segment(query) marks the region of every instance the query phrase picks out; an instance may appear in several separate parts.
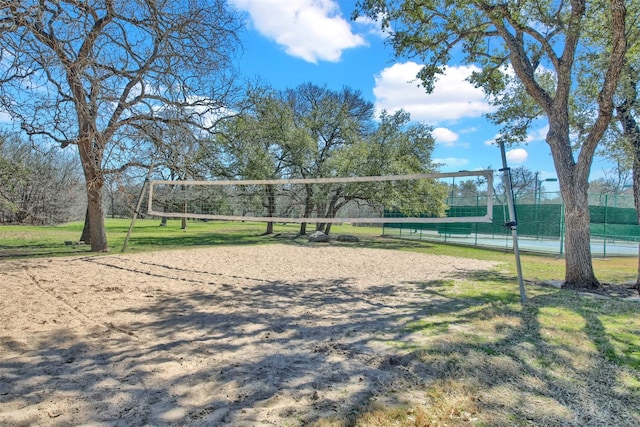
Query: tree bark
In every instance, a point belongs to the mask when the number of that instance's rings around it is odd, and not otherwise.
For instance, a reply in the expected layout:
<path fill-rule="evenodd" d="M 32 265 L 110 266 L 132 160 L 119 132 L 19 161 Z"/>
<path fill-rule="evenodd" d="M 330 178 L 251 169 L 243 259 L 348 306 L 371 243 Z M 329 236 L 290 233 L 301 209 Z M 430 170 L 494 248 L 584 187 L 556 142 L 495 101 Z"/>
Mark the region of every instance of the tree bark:
<path fill-rule="evenodd" d="M 274 217 L 276 209 L 275 200 L 275 190 L 273 185 L 267 185 L 265 189 L 266 195 L 266 203 L 265 207 L 267 208 L 267 217 Z M 273 234 L 274 228 L 274 222 L 267 222 L 266 230 L 264 234 L 267 235 Z"/>
<path fill-rule="evenodd" d="M 563 195 L 565 207 L 565 249 L 566 265 L 565 280 L 563 287 L 572 288 L 591 289 L 598 288 L 600 284 L 596 278 L 592 267 L 590 241 L 590 216 L 588 206 L 587 191 L 576 184 L 565 184 L 565 191 L 572 195 Z"/>
<path fill-rule="evenodd" d="M 304 218 L 309 218 L 313 211 L 313 206 L 312 202 L 313 198 L 313 190 L 311 185 L 305 183 L 305 190 L 306 192 L 305 197 Z M 299 234 L 300 236 L 306 235 L 306 231 L 307 223 L 301 223 Z"/>
<path fill-rule="evenodd" d="M 87 184 L 89 223 L 91 248 L 92 252 L 107 252 L 109 249 L 106 236 L 104 214 L 104 208 L 102 198 L 102 186 Z"/>
<path fill-rule="evenodd" d="M 568 125 L 559 113 L 556 117 L 550 117 L 550 128 L 547 138 L 547 142 L 550 146 L 565 208 L 564 216 L 565 226 L 565 275 L 564 286 L 570 288 L 594 289 L 600 286 L 593 270 L 591 259 L 590 232 L 590 217 L 588 199 L 588 177 L 592 156 L 581 158 L 582 164 L 578 164 L 574 160 L 568 133 Z"/>
<path fill-rule="evenodd" d="M 102 158 L 100 150 L 95 148 L 93 138 L 87 137 L 78 143 L 78 149 L 85 177 L 85 185 L 87 193 L 87 215 L 91 249 L 92 252 L 107 252 L 109 249 L 107 242 L 105 227 L 103 199 L 103 192 L 104 180 L 101 165 Z"/>
<path fill-rule="evenodd" d="M 182 206 L 183 215 L 181 219 L 181 230 L 187 230 L 187 220 L 186 215 L 188 211 L 188 201 L 185 199 Z M 184 184 L 182 187 L 181 185 L 182 191 L 186 193 Z"/>
<path fill-rule="evenodd" d="M 332 223 L 327 223 L 325 228 L 324 233 L 327 235 L 329 235 L 331 231 Z"/>
<path fill-rule="evenodd" d="M 80 242 L 82 242 L 85 244 L 90 244 L 91 239 L 90 232 L 90 226 L 89 211 L 87 207 L 85 214 L 85 219 L 82 233 L 80 238 Z"/>
<path fill-rule="evenodd" d="M 181 230 L 187 230 L 188 226 L 187 222 L 187 218 L 183 216 L 181 219 Z M 184 214 L 186 214 L 186 205 L 184 211 Z"/>

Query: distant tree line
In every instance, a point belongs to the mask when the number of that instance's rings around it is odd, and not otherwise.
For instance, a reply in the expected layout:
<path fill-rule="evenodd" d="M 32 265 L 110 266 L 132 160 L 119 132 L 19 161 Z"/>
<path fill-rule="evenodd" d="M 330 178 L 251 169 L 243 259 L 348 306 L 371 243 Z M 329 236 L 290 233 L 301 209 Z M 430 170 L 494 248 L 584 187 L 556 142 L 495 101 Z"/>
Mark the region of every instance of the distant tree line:
<path fill-rule="evenodd" d="M 156 173 L 164 179 L 173 180 L 197 179 L 254 180 L 368 176 L 434 172 L 438 167 L 430 160 L 435 143 L 428 126 L 411 122 L 409 114 L 403 111 L 390 114 L 383 112 L 376 118 L 373 104 L 363 98 L 360 92 L 347 87 L 337 91 L 307 82 L 295 88 L 279 91 L 266 86 L 253 86 L 247 89 L 235 114 L 221 121 L 213 135 L 203 135 L 196 132 L 185 132 L 185 127 L 177 121 L 167 121 L 156 134 L 163 135 L 150 142 L 154 144 L 158 161 Z M 372 187 L 342 184 L 325 188 L 322 194 L 310 186 L 296 196 L 305 209 L 304 217 L 310 217 L 312 210 L 327 218 L 335 217 L 340 209 L 350 202 L 356 200 L 371 201 L 385 198 L 387 203 L 399 203 L 399 195 L 381 191 Z M 421 209 L 426 213 L 444 210 L 444 188 L 423 183 L 421 188 L 412 188 L 415 200 L 422 200 Z M 275 216 L 275 189 L 267 185 L 258 196 L 262 200 L 265 216 Z M 331 224 L 316 224 L 316 229 L 329 233 Z M 307 224 L 303 223 L 300 229 L 301 235 L 307 233 Z M 266 233 L 273 232 L 273 223 L 267 223 Z"/>
<path fill-rule="evenodd" d="M 83 193 L 84 189 L 81 171 L 77 160 L 64 154 L 56 147 L 43 151 L 36 151 L 30 144 L 14 134 L 0 133 L 0 223 L 35 224 L 45 225 L 54 224 L 80 219 L 83 215 L 84 197 Z"/>

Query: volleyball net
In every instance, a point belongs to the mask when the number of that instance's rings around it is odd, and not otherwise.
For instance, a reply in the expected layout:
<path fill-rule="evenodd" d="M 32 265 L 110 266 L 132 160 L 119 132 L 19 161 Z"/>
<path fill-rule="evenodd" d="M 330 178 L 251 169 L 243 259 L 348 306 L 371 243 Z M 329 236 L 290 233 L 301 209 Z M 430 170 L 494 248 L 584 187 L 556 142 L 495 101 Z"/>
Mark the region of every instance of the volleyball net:
<path fill-rule="evenodd" d="M 262 180 L 178 181 L 150 180 L 148 196 L 148 212 L 150 216 L 215 220 L 297 223 L 418 223 L 441 222 L 492 222 L 493 174 L 490 170 L 384 176 Z M 455 192 L 458 197 L 457 204 L 466 192 L 471 206 L 475 208 L 455 211 L 449 209 L 449 198 Z"/>

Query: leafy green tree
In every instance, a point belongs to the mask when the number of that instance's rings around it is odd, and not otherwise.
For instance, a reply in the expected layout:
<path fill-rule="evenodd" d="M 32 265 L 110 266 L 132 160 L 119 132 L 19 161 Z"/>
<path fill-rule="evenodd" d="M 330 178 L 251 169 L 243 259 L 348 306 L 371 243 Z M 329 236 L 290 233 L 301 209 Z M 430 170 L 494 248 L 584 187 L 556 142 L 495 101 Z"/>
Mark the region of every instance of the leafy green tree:
<path fill-rule="evenodd" d="M 205 130 L 213 126 L 212 121 L 228 103 L 224 101 L 233 94 L 230 69 L 231 60 L 238 46 L 238 35 L 242 22 L 223 0 L 90 0 L 86 1 L 68 0 L 10 0 L 0 3 L 0 50 L 2 65 L 0 72 L 0 104 L 35 142 L 77 147 L 85 178 L 92 251 L 107 251 L 108 246 L 104 225 L 103 191 L 105 168 L 119 169 L 107 165 L 109 156 L 117 149 L 125 153 L 135 152 L 135 141 L 129 137 L 153 121 L 162 120 L 161 112 L 170 106 L 190 113 L 180 119 Z"/>
<path fill-rule="evenodd" d="M 292 146 L 291 141 L 296 139 L 292 111 L 276 92 L 267 87 L 249 88 L 246 96 L 245 107 L 239 115 L 226 121 L 220 128 L 217 137 L 212 143 L 221 154 L 217 163 L 212 169 L 222 176 L 228 179 L 265 180 L 285 178 L 291 166 L 287 160 L 287 148 Z M 267 218 L 276 216 L 276 190 L 272 184 L 256 190 L 263 193 L 256 195 L 261 207 L 265 209 Z M 273 222 L 268 222 L 265 234 L 273 234 Z"/>
<path fill-rule="evenodd" d="M 336 176 L 345 177 L 417 174 L 434 172 L 437 166 L 432 162 L 431 155 L 435 146 L 435 141 L 431 134 L 431 128 L 423 124 L 410 123 L 410 114 L 401 109 L 393 114 L 383 111 L 380 115 L 378 125 L 351 145 L 343 147 L 334 154 L 328 166 Z M 395 209 L 405 215 L 429 215 L 440 216 L 444 214 L 445 208 L 446 187 L 433 180 L 416 180 L 414 181 L 400 181 L 395 184 L 373 182 L 369 183 L 348 183 L 329 186 L 325 195 L 320 198 L 324 203 L 320 210 L 326 218 L 334 218 L 340 209 L 354 201 Z M 319 229 L 328 234 L 331 228 L 329 224 L 319 224 Z"/>
<path fill-rule="evenodd" d="M 640 220 L 640 124 L 638 120 L 640 112 L 640 31 L 637 31 L 632 53 L 628 59 L 620 90 L 620 95 L 616 107 L 616 111 L 622 135 L 619 139 L 622 143 L 622 150 L 619 144 L 614 146 L 609 152 L 619 155 L 622 153 L 622 159 L 631 161 L 634 202 L 639 222 Z M 638 273 L 636 281 L 636 288 L 640 291 L 640 248 L 639 246 Z"/>
<path fill-rule="evenodd" d="M 381 19 L 382 29 L 389 30 L 391 43 L 398 57 L 410 56 L 419 58 L 425 63 L 418 75 L 427 91 L 432 91 L 438 74 L 442 74 L 454 56 L 466 63 L 478 64 L 482 69 L 471 77 L 472 82 L 484 89 L 487 94 L 497 96 L 505 91 L 511 75 L 521 84 L 532 101 L 531 106 L 540 109 L 548 121 L 549 129 L 546 139 L 551 149 L 565 206 L 566 237 L 565 242 L 565 286 L 585 288 L 599 287 L 591 262 L 588 202 L 588 178 L 596 147 L 610 123 L 613 111 L 613 98 L 624 62 L 626 51 L 626 9 L 624 0 L 597 1 L 571 0 L 564 2 L 544 2 L 539 0 L 498 2 L 483 0 L 411 0 L 358 0 L 355 15 L 364 14 L 374 19 Z M 598 95 L 594 102 L 594 118 L 577 148 L 571 137 L 570 100 L 575 87 L 575 75 L 582 70 L 592 70 Z M 604 21 L 607 32 L 600 38 L 591 38 L 589 30 L 597 20 Z M 608 60 L 604 67 L 594 60 L 592 53 L 606 51 Z"/>
<path fill-rule="evenodd" d="M 338 176 L 331 160 L 336 153 L 354 144 L 371 128 L 374 108 L 373 104 L 363 98 L 361 92 L 346 87 L 339 91 L 335 91 L 311 83 L 307 83 L 283 92 L 282 97 L 293 113 L 294 138 L 287 140 L 285 148 L 285 160 L 295 177 L 314 178 Z M 302 201 L 305 207 L 304 217 L 310 217 L 315 206 L 314 188 L 307 184 Z M 306 234 L 306 223 L 301 223 L 300 235 Z"/>
<path fill-rule="evenodd" d="M 604 180 L 597 180 L 589 183 L 589 193 L 606 194 L 619 194 L 622 188 L 627 185 L 628 171 L 635 170 L 634 194 L 640 195 L 640 128 L 637 121 L 639 104 L 638 93 L 640 89 L 640 28 L 636 25 L 640 17 L 640 1 L 625 2 L 627 22 L 627 53 L 613 102 L 614 108 L 613 121 L 599 143 L 598 154 L 611 160 L 614 164 Z M 587 52 L 588 61 L 578 61 L 575 76 L 576 84 L 569 101 L 569 116 L 570 132 L 576 147 L 580 147 L 588 136 L 597 118 L 600 74 L 609 65 L 611 46 L 602 47 L 612 42 L 611 38 L 606 35 L 610 33 L 610 20 L 606 18 L 607 9 L 603 8 L 591 13 L 588 30 L 583 33 L 587 43 L 598 47 Z M 544 114 L 544 110 L 527 94 L 526 89 L 517 79 L 512 79 L 509 89 L 493 100 L 498 107 L 497 113 L 489 114 L 490 119 L 503 126 L 504 139 L 525 140 L 529 126 Z M 545 68 L 536 71 L 538 80 L 547 88 L 553 90 L 554 74 Z M 636 209 L 640 219 L 640 197 L 636 196 Z M 640 256 L 638 282 L 640 287 Z"/>
<path fill-rule="evenodd" d="M 297 88 L 278 93 L 268 88 L 253 88 L 248 91 L 242 112 L 219 127 L 217 136 L 208 149 L 219 151 L 215 159 L 202 156 L 213 174 L 229 179 L 261 180 L 268 179 L 346 177 L 434 172 L 435 167 L 430 158 L 435 144 L 430 128 L 421 124 L 412 124 L 408 113 L 400 111 L 391 115 L 383 111 L 378 122 L 372 120 L 373 105 L 363 100 L 359 93 L 348 88 L 336 92 L 309 83 Z M 391 204 L 406 211 L 423 214 L 444 212 L 444 191 L 435 181 L 418 183 L 414 182 L 387 188 L 377 183 L 366 184 L 358 183 L 307 185 L 300 191 L 293 188 L 286 191 L 292 206 L 304 206 L 306 218 L 315 211 L 318 217 L 333 218 L 351 202 L 380 206 Z M 261 208 L 265 209 L 267 217 L 276 215 L 276 189 L 268 185 L 260 188 Z M 330 223 L 318 223 L 315 228 L 330 233 Z M 272 224 L 267 224 L 267 234 L 273 231 Z M 300 233 L 305 233 L 307 224 L 302 224 Z"/>

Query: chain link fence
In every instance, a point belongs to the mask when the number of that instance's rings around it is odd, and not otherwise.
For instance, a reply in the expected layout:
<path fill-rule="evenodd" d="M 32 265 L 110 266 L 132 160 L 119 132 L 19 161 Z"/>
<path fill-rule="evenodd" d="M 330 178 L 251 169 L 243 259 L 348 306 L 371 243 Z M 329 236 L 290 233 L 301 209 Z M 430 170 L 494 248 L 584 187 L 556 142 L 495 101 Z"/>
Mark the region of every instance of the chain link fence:
<path fill-rule="evenodd" d="M 591 243 L 592 255 L 596 257 L 619 256 L 638 256 L 640 237 L 640 228 L 632 194 L 589 194 L 589 206 L 591 225 Z M 393 224 L 385 224 L 383 232 L 385 236 L 435 241 L 444 243 L 512 250 L 513 244 L 511 229 L 503 225 L 508 219 L 508 207 L 504 197 L 496 196 L 494 200 L 492 223 L 463 223 Z M 564 207 L 559 192 L 545 192 L 537 194 L 525 194 L 515 198 L 515 204 L 520 251 L 549 254 L 560 256 L 564 255 Z M 482 204 L 481 196 L 449 197 L 449 216 L 470 216 L 474 214 L 481 215 Z"/>

